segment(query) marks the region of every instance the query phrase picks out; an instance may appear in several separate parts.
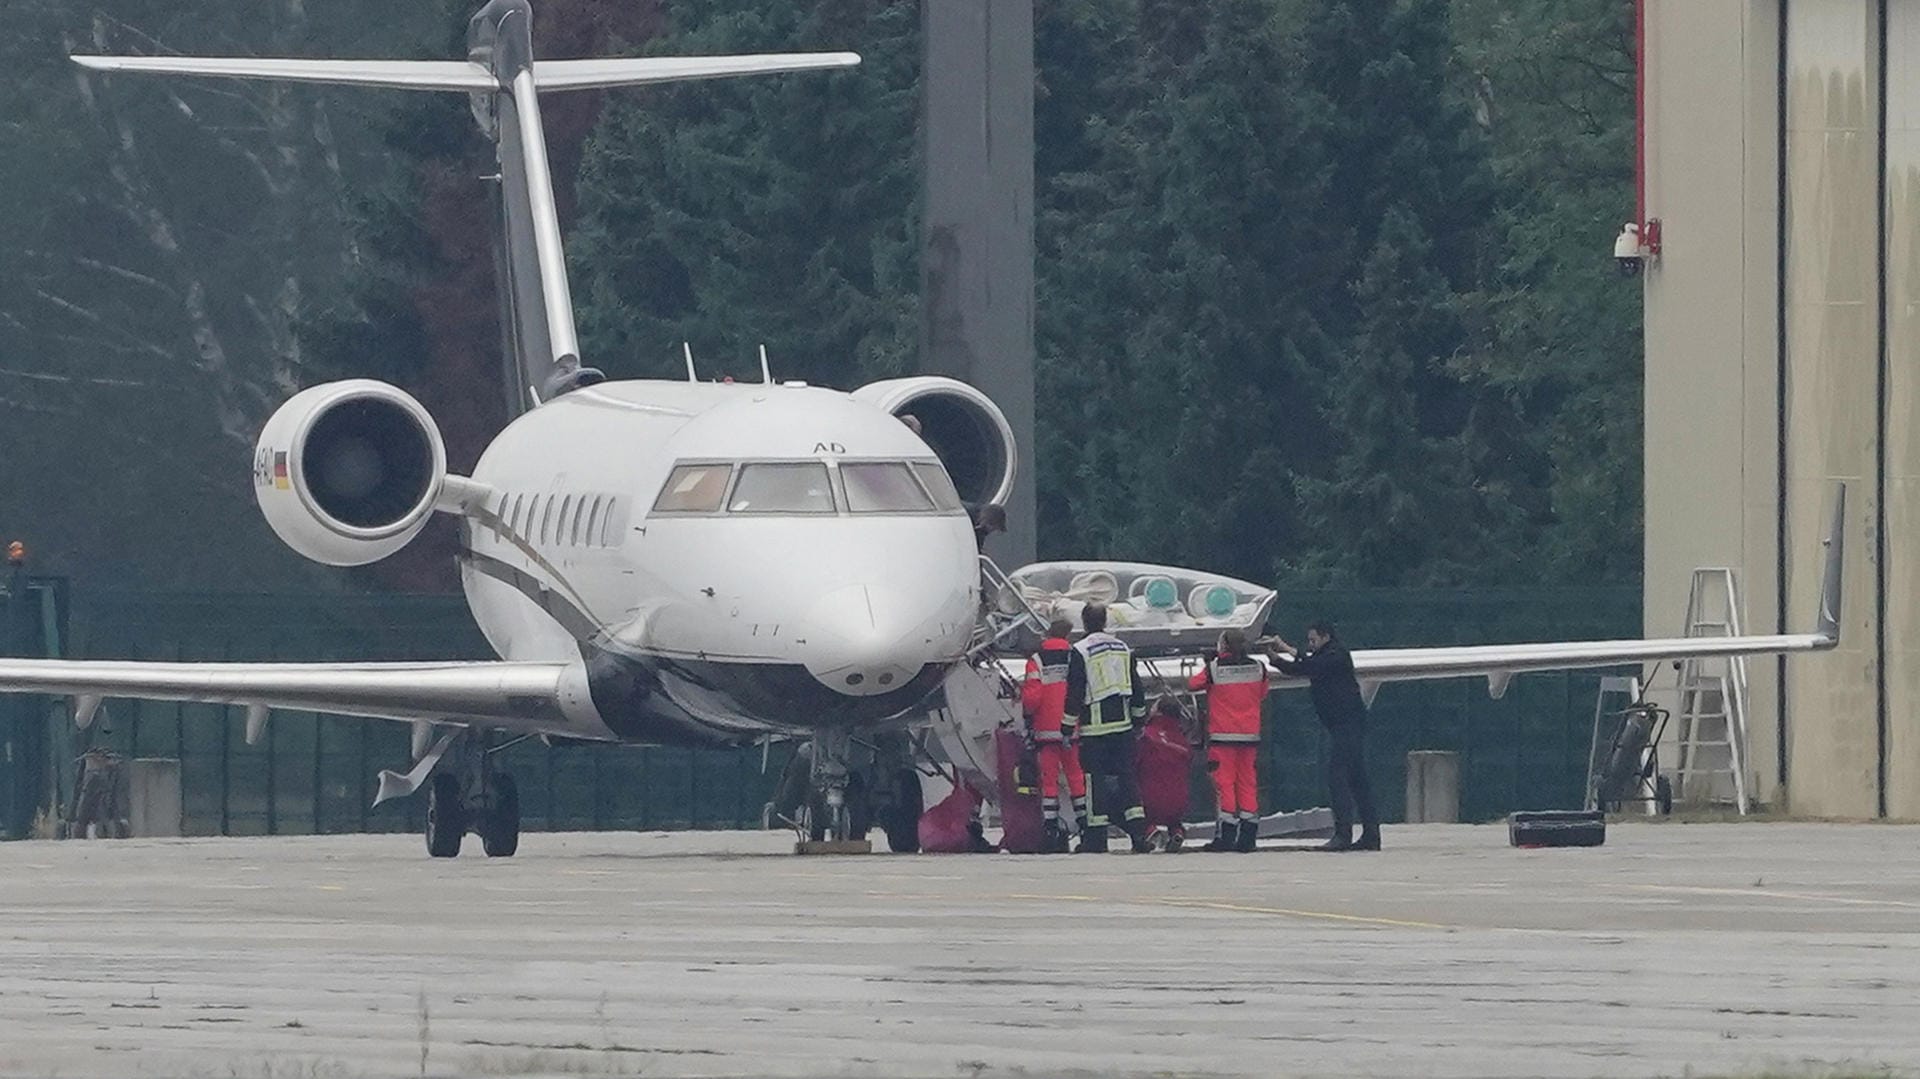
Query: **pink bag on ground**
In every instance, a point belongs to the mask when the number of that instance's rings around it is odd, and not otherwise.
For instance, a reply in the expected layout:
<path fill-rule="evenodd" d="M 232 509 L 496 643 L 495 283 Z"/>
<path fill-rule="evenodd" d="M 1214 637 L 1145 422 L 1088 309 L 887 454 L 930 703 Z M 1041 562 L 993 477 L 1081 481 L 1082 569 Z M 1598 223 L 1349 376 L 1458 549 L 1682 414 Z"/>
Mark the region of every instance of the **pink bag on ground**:
<path fill-rule="evenodd" d="M 924 811 L 919 820 L 918 831 L 921 851 L 928 853 L 968 853 L 972 848 L 969 826 L 975 809 L 982 799 L 965 784 L 959 782 L 947 796 L 938 803 Z"/>

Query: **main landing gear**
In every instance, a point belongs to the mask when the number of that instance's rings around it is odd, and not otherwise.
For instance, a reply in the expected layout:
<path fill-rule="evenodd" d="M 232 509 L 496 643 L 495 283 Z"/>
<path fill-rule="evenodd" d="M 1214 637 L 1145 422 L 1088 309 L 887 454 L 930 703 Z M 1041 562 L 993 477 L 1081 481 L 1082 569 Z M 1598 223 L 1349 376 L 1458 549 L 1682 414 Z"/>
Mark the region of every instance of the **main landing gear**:
<path fill-rule="evenodd" d="M 470 831 L 480 836 L 484 851 L 490 857 L 510 857 L 517 851 L 520 831 L 520 803 L 513 775 L 493 768 L 490 759 L 495 750 L 483 734 L 469 733 L 457 739 L 431 777 L 427 789 L 425 837 L 429 855 L 440 859 L 459 855 L 464 837 Z"/>

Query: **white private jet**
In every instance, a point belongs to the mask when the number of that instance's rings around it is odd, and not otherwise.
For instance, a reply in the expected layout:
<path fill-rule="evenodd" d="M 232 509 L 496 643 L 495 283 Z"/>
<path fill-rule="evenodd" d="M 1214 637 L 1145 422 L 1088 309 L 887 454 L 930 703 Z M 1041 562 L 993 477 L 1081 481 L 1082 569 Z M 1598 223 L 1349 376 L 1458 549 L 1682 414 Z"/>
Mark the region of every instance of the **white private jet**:
<path fill-rule="evenodd" d="M 252 464 L 263 515 L 289 547 L 328 566 L 365 565 L 400 550 L 437 511 L 462 519 L 461 578 L 474 616 L 501 660 L 459 663 L 180 663 L 0 659 L 0 691 L 70 695 L 83 728 L 109 696 L 244 706 L 251 741 L 278 708 L 414 723 L 414 767 L 381 775 L 380 800 L 428 789 L 427 849 L 452 857 L 472 830 L 492 856 L 516 850 L 520 819 L 514 781 L 489 763 L 497 736 L 717 747 L 777 738 L 811 739 L 810 828 L 836 839 L 864 832 L 862 803 L 909 807 L 884 821 L 893 847 L 911 849 L 919 792 L 897 789 L 911 769 L 854 763 L 853 735 L 893 738 L 994 694 L 993 646 L 1033 628 L 1031 612 L 981 627 L 981 567 L 964 502 L 1004 502 L 1017 466 L 1014 438 L 1000 409 L 976 388 L 939 376 L 882 381 L 848 393 L 796 383 L 719 384 L 689 381 L 610 381 L 581 365 L 542 128 L 540 93 L 854 66 L 854 53 L 534 61 L 528 0 L 491 0 L 470 21 L 468 59 L 448 62 L 75 56 L 89 70 L 271 79 L 466 93 L 498 156 L 502 309 L 523 407 L 466 477 L 449 474 L 437 424 L 415 398 L 384 382 L 349 379 L 297 393 L 264 426 Z M 1835 519 L 1818 627 L 1811 634 L 1355 652 L 1364 682 L 1484 675 L 1496 692 L 1517 672 L 1607 666 L 1692 656 L 1801 652 L 1832 648 L 1838 639 L 1839 529 Z M 1008 581 L 987 566 L 999 594 Z"/>

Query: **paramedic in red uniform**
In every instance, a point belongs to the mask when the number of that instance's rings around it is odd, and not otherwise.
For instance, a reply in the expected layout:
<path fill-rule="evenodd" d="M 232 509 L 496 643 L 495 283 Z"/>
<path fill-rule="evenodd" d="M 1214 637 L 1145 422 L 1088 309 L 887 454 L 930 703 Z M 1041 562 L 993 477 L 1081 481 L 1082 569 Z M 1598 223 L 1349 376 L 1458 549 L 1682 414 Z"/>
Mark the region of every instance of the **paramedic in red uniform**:
<path fill-rule="evenodd" d="M 1219 639 L 1217 654 L 1188 681 L 1190 690 L 1207 692 L 1209 766 L 1218 796 L 1218 832 L 1206 850 L 1247 852 L 1255 850 L 1260 815 L 1256 764 L 1262 730 L 1262 707 L 1268 687 L 1268 668 L 1248 653 L 1245 635 L 1237 630 L 1226 630 Z"/>
<path fill-rule="evenodd" d="M 1028 659 L 1022 689 L 1022 709 L 1037 758 L 1045 831 L 1044 853 L 1067 853 L 1068 833 L 1061 821 L 1060 781 L 1063 772 L 1080 833 L 1085 834 L 1088 829 L 1086 787 L 1077 745 L 1067 740 L 1062 728 L 1067 688 L 1071 624 L 1062 618 L 1050 625 L 1038 652 Z"/>

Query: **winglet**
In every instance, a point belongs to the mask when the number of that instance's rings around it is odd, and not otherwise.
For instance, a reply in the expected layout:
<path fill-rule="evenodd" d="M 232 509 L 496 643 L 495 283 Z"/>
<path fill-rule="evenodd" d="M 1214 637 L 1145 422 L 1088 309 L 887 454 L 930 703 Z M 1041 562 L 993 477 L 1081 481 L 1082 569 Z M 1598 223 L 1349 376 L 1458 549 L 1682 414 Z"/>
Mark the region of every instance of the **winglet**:
<path fill-rule="evenodd" d="M 1846 494 L 1846 484 L 1840 483 L 1837 488 L 1830 528 L 1822 545 L 1826 550 L 1815 632 L 1825 643 L 1826 648 L 1839 644 L 1842 607 L 1842 580 Z"/>

